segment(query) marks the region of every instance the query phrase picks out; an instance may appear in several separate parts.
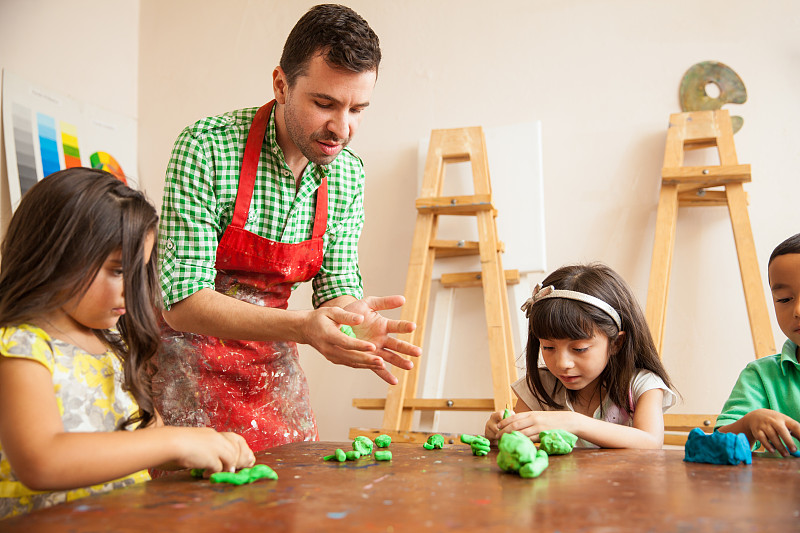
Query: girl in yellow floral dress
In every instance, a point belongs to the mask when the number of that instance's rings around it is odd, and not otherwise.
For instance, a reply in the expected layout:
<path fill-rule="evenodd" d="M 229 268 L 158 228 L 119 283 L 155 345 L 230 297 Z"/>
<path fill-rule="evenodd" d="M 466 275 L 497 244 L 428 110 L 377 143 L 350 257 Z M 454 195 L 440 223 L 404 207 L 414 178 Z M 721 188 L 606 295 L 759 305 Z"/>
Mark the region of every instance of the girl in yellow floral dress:
<path fill-rule="evenodd" d="M 205 468 L 209 473 L 246 467 L 255 463 L 252 452 L 240 436 L 207 428 L 164 427 L 151 399 L 151 359 L 159 345 L 156 315 L 160 307 L 154 247 L 158 214 L 145 197 L 106 172 L 81 167 L 57 172 L 37 183 L 25 194 L 12 219 L 1 248 L 0 281 L 0 518 L 6 517 L 149 479 L 146 468 Z"/>

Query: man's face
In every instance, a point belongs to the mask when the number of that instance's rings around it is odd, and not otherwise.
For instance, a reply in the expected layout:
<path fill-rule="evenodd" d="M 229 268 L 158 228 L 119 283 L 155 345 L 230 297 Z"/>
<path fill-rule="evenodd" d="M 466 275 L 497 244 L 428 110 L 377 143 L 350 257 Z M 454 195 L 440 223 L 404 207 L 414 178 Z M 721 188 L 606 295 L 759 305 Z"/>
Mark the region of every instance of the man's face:
<path fill-rule="evenodd" d="M 774 258 L 768 269 L 770 286 L 777 320 L 780 328 L 786 336 L 796 344 L 800 345 L 800 254 L 785 254 Z"/>
<path fill-rule="evenodd" d="M 275 89 L 277 102 L 284 105 L 284 118 L 286 129 L 291 141 L 306 159 L 320 165 L 325 165 L 332 162 L 353 137 L 361 121 L 362 113 L 368 105 L 376 80 L 376 71 L 356 73 L 343 69 L 333 68 L 326 63 L 322 55 L 318 54 L 310 60 L 305 74 L 297 77 L 293 86 L 289 87 L 279 66 L 275 73 Z"/>

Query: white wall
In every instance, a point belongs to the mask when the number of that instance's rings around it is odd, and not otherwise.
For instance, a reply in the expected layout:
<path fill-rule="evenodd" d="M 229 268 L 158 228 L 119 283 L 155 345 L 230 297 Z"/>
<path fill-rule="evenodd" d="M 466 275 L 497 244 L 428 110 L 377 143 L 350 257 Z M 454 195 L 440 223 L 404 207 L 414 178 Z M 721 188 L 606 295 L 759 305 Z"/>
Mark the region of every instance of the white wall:
<path fill-rule="evenodd" d="M 55 0 L 3 0 L 0 4 L 0 67 L 31 83 L 83 102 L 89 102 L 102 108 L 136 118 L 138 102 L 139 26 L 139 0 L 73 0 L 66 2 Z M 0 144 L 3 148 L 0 163 L 0 227 L 6 228 L 11 215 L 11 209 L 7 181 L 4 141 L 0 132 Z"/>
<path fill-rule="evenodd" d="M 372 103 L 353 145 L 366 163 L 368 178 L 366 198 L 367 222 L 360 248 L 365 288 L 369 294 L 403 293 L 415 213 L 417 140 L 435 128 L 480 125 L 487 127 L 542 120 L 548 265 L 551 269 L 569 262 L 599 260 L 608 263 L 628 280 L 643 304 L 646 299 L 660 173 L 668 115 L 679 110 L 677 88 L 686 69 L 701 60 L 718 60 L 730 65 L 744 79 L 750 100 L 730 111 L 746 118 L 736 141 L 740 162 L 752 164 L 754 182 L 748 185 L 752 225 L 762 269 L 773 246 L 800 228 L 794 211 L 799 190 L 800 134 L 795 126 L 800 108 L 794 89 L 800 85 L 800 6 L 789 0 L 757 4 L 745 1 L 595 2 L 588 0 L 484 2 L 473 0 L 375 2 L 364 0 L 346 2 L 368 20 L 380 37 L 384 58 Z M 195 118 L 243 106 L 256 106 L 271 98 L 270 77 L 289 29 L 313 2 L 235 1 L 225 3 L 143 0 L 141 13 L 140 120 L 141 173 L 153 197 L 158 195 L 171 144 L 179 130 Z M 680 211 L 663 357 L 686 402 L 674 412 L 718 412 L 740 369 L 754 357 L 729 221 L 725 208 Z M 322 439 L 344 439 L 350 426 L 378 427 L 382 413 L 352 409 L 352 397 L 384 397 L 387 387 L 370 373 L 330 365 L 311 349 L 302 350 Z M 480 291 L 470 289 L 459 295 L 462 316 L 445 394 L 466 397 L 490 395 Z M 443 418 L 443 431 L 480 432 L 485 415 L 466 414 Z M 310 291 L 305 287 L 292 299 L 295 306 L 307 306 Z M 776 345 L 784 340 L 774 325 Z"/>
<path fill-rule="evenodd" d="M 366 206 L 368 219 L 360 248 L 365 287 L 369 294 L 402 293 L 415 215 L 417 141 L 435 128 L 480 125 L 488 127 L 541 119 L 543 132 L 548 267 L 594 259 L 608 263 L 628 280 L 643 304 L 646 297 L 660 173 L 668 114 L 679 111 L 677 92 L 681 76 L 695 62 L 714 59 L 730 65 L 744 79 L 750 100 L 730 111 L 745 118 L 744 128 L 735 137 L 740 162 L 753 165 L 750 214 L 765 285 L 765 260 L 776 243 L 800 230 L 794 210 L 800 187 L 796 174 L 800 163 L 799 102 L 794 91 L 800 84 L 800 6 L 790 0 L 755 3 L 739 0 L 634 2 L 619 0 L 508 1 L 497 3 L 462 0 L 345 1 L 368 20 L 381 38 L 384 59 L 372 103 L 353 145 L 365 161 L 368 175 Z M 0 62 L 27 78 L 126 113 L 138 98 L 140 174 L 149 196 L 160 203 L 163 174 L 174 138 L 183 126 L 203 116 L 270 100 L 271 74 L 290 28 L 313 2 L 153 0 L 134 2 L 55 2 L 4 1 L 0 7 Z M 680 211 L 663 357 L 686 403 L 673 412 L 715 412 L 720 408 L 738 374 L 753 353 L 729 220 L 724 207 Z M 385 397 L 387 387 L 370 373 L 330 365 L 311 349 L 301 351 L 323 440 L 342 440 L 351 426 L 378 426 L 382 414 L 352 409 L 352 397 Z M 471 311 L 464 315 L 445 394 L 466 397 L 489 395 L 490 386 L 480 354 L 486 353 L 478 291 L 466 290 L 457 304 Z M 76 9 L 82 15 L 76 54 L 55 46 L 56 56 L 24 26 L 29 19 L 38 20 L 63 42 L 63 21 Z M 484 415 L 470 414 L 445 419 L 442 431 L 481 432 Z M 98 56 L 128 66 L 108 77 L 83 70 Z M 119 52 L 108 43 L 126 49 L 132 39 L 139 5 L 139 77 L 130 66 L 136 53 Z M 293 306 L 307 306 L 310 291 L 304 287 L 293 298 Z M 98 12 L 112 23 L 99 26 L 91 16 Z M 784 340 L 772 319 L 777 346 Z"/>

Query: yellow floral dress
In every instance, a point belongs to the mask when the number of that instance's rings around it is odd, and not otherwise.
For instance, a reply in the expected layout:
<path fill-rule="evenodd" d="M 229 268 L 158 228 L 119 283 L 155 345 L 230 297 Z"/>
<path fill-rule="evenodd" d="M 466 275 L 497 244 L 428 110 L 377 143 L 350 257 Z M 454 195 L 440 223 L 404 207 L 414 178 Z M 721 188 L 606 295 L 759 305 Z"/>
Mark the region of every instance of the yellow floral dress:
<path fill-rule="evenodd" d="M 94 355 L 63 341 L 51 337 L 43 330 L 30 324 L 21 326 L 0 328 L 0 357 L 24 358 L 39 362 L 49 370 L 52 376 L 53 386 L 65 432 L 89 432 L 114 431 L 120 422 L 139 410 L 133 396 L 122 389 L 122 364 L 110 350 L 100 355 Z M 126 486 L 150 479 L 146 471 L 141 471 L 111 482 L 68 491 L 42 492 L 29 489 L 19 482 L 3 450 L 0 441 L 0 519 L 37 509 Z"/>

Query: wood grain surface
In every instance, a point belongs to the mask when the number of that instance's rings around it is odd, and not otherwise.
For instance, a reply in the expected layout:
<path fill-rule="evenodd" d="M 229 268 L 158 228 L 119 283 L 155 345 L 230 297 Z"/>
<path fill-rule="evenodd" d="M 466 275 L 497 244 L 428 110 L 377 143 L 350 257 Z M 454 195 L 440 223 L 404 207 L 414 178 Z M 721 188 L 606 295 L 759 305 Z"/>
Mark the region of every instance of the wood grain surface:
<path fill-rule="evenodd" d="M 205 532 L 242 531 L 384 532 L 455 531 L 648 531 L 655 532 L 720 531 L 800 531 L 800 459 L 755 458 L 750 466 L 720 466 L 683 462 L 682 450 L 577 450 L 568 455 L 550 457 L 550 467 L 537 479 L 525 479 L 500 471 L 496 464 L 496 450 L 484 457 L 474 457 L 467 446 L 448 446 L 444 449 L 428 451 L 417 444 L 394 443 L 389 449 L 394 453 L 392 462 L 376 462 L 371 456 L 343 464 L 321 460 L 337 448 L 350 449 L 349 441 L 288 444 L 258 456 L 258 462 L 270 465 L 280 475 L 277 481 L 262 480 L 250 485 L 233 486 L 192 479 L 186 471 L 107 494 L 87 498 L 0 522 L 0 531 L 118 532 L 137 531 Z"/>

